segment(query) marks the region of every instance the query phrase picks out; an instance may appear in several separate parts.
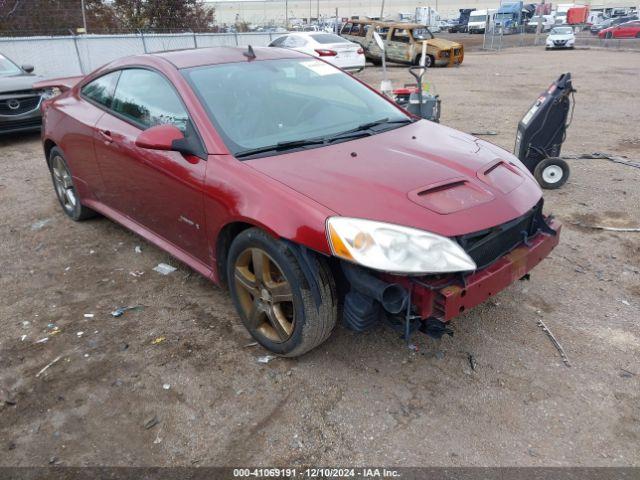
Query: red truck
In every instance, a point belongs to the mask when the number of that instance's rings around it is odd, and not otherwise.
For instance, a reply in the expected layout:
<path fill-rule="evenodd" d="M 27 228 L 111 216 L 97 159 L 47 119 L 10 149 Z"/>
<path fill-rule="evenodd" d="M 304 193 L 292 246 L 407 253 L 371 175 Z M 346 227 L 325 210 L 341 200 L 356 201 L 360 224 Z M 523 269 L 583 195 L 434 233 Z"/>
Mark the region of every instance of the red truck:
<path fill-rule="evenodd" d="M 585 24 L 589 16 L 590 9 L 589 6 L 576 6 L 570 8 L 567 12 L 567 24 L 572 25 L 581 24 Z"/>

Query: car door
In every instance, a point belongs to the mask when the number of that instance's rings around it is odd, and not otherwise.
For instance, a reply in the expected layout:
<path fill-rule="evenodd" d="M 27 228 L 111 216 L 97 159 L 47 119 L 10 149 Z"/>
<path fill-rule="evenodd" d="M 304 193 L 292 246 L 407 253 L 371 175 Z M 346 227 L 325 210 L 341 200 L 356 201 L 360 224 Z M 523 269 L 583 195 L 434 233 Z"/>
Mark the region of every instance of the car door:
<path fill-rule="evenodd" d="M 67 133 L 63 139 L 62 144 L 66 158 L 82 198 L 100 200 L 104 190 L 104 186 L 98 165 L 95 157 L 94 136 L 94 129 L 97 122 L 104 114 L 104 108 L 109 106 L 119 73 L 110 73 L 99 77 L 84 85 L 80 90 L 77 97 L 73 97 L 65 104 L 66 122 L 65 129 Z"/>
<path fill-rule="evenodd" d="M 151 150 L 138 147 L 135 143 L 137 136 L 145 129 L 161 124 L 173 124 L 188 135 L 198 135 L 192 124 L 187 111 L 179 95 L 168 80 L 157 71 L 141 68 L 128 68 L 121 71 L 109 111 L 96 123 L 96 156 L 107 192 L 104 203 L 133 220 L 141 226 L 201 261 L 208 262 L 208 250 L 205 235 L 202 191 L 206 162 L 194 156 L 186 156 L 178 152 Z"/>
<path fill-rule="evenodd" d="M 410 62 L 411 60 L 410 52 L 411 46 L 411 39 L 408 29 L 392 28 L 389 38 L 386 45 L 386 49 L 387 59 L 397 62 Z"/>

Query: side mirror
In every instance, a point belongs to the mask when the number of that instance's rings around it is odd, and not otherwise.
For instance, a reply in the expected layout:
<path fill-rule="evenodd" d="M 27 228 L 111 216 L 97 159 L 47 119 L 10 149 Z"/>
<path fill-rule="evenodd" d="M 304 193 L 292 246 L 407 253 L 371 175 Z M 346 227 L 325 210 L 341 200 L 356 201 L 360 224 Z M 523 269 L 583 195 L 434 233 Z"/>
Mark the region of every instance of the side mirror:
<path fill-rule="evenodd" d="M 22 70 L 26 72 L 27 73 L 32 73 L 34 70 L 35 69 L 33 65 L 27 64 L 21 66 Z"/>
<path fill-rule="evenodd" d="M 175 125 L 163 124 L 152 127 L 140 133 L 136 139 L 135 143 L 137 147 L 154 150 L 169 151 L 175 151 L 187 155 L 192 155 L 202 159 L 206 159 L 207 155 L 195 131 L 188 127 L 188 132 L 187 136 L 179 129 Z"/>
<path fill-rule="evenodd" d="M 184 139 L 184 135 L 183 132 L 173 125 L 165 124 L 155 126 L 143 131 L 136 139 L 136 146 L 147 149 L 167 151 L 171 151 L 175 150 L 174 145 L 174 141 Z"/>

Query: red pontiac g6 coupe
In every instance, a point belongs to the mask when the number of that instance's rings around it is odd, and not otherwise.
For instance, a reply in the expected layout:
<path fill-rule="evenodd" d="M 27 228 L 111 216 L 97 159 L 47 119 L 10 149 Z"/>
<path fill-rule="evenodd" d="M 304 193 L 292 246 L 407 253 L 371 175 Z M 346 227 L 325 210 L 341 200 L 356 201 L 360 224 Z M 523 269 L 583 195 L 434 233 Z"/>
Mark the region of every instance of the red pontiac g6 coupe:
<path fill-rule="evenodd" d="M 520 279 L 549 253 L 558 242 L 560 225 L 542 214 L 541 190 L 529 172 L 513 155 L 489 143 L 450 128 L 413 117 L 363 83 L 326 62 L 294 51 L 278 49 L 219 48 L 169 52 L 131 57 L 113 62 L 83 78 L 46 82 L 41 86 L 57 86 L 66 91 L 44 103 L 43 148 L 62 210 L 73 220 L 84 220 L 99 213 L 136 232 L 219 285 L 227 286 L 243 323 L 259 343 L 277 354 L 297 357 L 328 339 L 340 312 L 347 326 L 360 332 L 386 317 L 401 325 L 439 335 L 448 321 Z"/>

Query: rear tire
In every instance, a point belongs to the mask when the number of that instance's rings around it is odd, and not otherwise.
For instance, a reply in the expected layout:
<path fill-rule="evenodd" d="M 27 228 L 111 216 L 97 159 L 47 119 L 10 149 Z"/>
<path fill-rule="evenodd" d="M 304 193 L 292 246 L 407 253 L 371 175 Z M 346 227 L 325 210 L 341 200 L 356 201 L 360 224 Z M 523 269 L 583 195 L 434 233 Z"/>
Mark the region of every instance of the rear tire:
<path fill-rule="evenodd" d="M 259 228 L 251 228 L 239 234 L 232 243 L 228 254 L 227 275 L 231 297 L 243 323 L 255 340 L 268 350 L 281 356 L 292 357 L 302 355 L 324 342 L 330 335 L 337 321 L 337 296 L 333 277 L 326 262 L 318 256 L 311 256 L 311 274 L 320 294 L 320 305 L 317 306 L 311 287 L 292 250 L 286 243 L 273 238 Z"/>
<path fill-rule="evenodd" d="M 557 189 L 564 185 L 568 179 L 570 174 L 570 170 L 567 162 L 559 158 L 547 158 L 540 162 L 534 169 L 534 176 L 542 188 L 547 189 Z"/>
<path fill-rule="evenodd" d="M 92 218 L 98 215 L 96 212 L 83 205 L 80 197 L 73 181 L 73 178 L 62 152 L 58 147 L 53 147 L 50 153 L 48 163 L 55 192 L 59 202 L 65 214 L 75 221 L 80 221 Z"/>
<path fill-rule="evenodd" d="M 425 67 L 427 68 L 431 68 L 433 67 L 435 63 L 435 58 L 431 55 L 427 54 L 425 60 Z M 414 65 L 419 66 L 420 64 L 421 57 L 422 55 L 420 54 L 418 55 L 417 55 L 414 61 Z"/>

